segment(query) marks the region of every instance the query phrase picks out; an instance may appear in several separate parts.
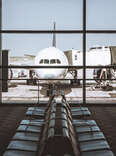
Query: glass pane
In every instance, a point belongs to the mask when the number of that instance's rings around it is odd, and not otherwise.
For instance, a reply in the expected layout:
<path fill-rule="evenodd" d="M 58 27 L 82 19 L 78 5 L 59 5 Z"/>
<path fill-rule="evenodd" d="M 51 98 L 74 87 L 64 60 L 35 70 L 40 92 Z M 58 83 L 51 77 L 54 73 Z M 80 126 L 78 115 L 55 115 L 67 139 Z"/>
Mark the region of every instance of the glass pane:
<path fill-rule="evenodd" d="M 87 29 L 107 29 L 105 30 L 110 29 L 116 29 L 116 2 L 115 0 L 93 0 L 95 1 L 91 0 L 87 0 Z"/>
<path fill-rule="evenodd" d="M 3 34 L 2 37 L 3 40 L 2 45 L 3 49 L 9 49 L 9 64 L 14 65 L 35 65 L 35 55 L 36 57 L 38 53 L 40 53 L 42 49 L 48 48 L 52 46 L 52 41 L 53 35 L 51 34 Z M 21 69 L 10 69 L 9 72 L 9 78 L 12 79 L 17 79 L 9 81 L 10 86 L 8 90 L 8 93 L 3 93 L 2 95 L 3 97 L 3 101 L 10 99 L 19 101 L 24 100 L 28 100 L 28 97 L 30 97 L 32 101 L 37 101 L 38 93 L 38 87 L 36 83 L 33 87 L 33 83 L 29 85 L 27 85 L 28 81 L 24 80 L 21 81 L 21 79 L 30 78 L 31 75 L 33 78 L 37 78 L 37 75 L 40 79 L 40 74 L 36 75 L 36 71 L 35 70 Z M 82 35 L 72 34 L 57 34 L 56 37 L 56 48 L 64 52 L 70 65 L 78 65 L 82 60 L 79 62 L 78 56 L 77 55 L 77 60 L 75 60 L 75 55 L 76 55 L 82 51 Z M 68 70 L 67 69 L 65 73 L 58 73 L 56 68 L 51 75 L 50 73 L 51 73 L 50 69 L 47 69 L 45 74 L 46 74 L 45 78 L 49 79 L 50 74 L 53 78 L 54 74 L 54 72 L 60 76 L 55 78 L 57 78 L 61 79 L 65 78 L 67 80 L 63 81 L 59 80 L 61 84 L 66 86 L 66 88 L 65 93 L 68 100 L 73 100 L 75 101 L 80 100 L 82 103 L 82 86 L 78 87 L 80 88 L 75 88 L 77 87 L 79 82 L 81 82 L 76 79 L 81 77 L 76 77 L 77 71 L 73 70 L 68 72 Z M 52 52 L 48 59 L 48 57 L 46 57 L 46 52 L 44 59 L 42 56 L 38 62 L 39 63 L 45 63 L 48 65 L 50 65 L 49 59 L 54 61 L 51 63 L 56 63 L 51 65 L 62 65 L 62 59 L 57 55 L 53 59 L 53 54 Z M 40 99 L 41 101 L 44 95 L 45 97 L 45 93 L 47 89 L 43 88 L 45 89 L 40 89 Z M 69 79 L 73 79 L 74 77 L 75 79 L 74 81 L 70 81 Z M 82 72 L 78 72 L 81 76 L 82 79 Z M 41 83 L 45 83 L 42 81 L 41 79 Z M 68 85 L 71 84 L 71 86 Z M 72 57 L 67 57 L 70 56 Z"/>
<path fill-rule="evenodd" d="M 89 79 L 96 79 L 94 80 L 87 80 L 86 88 L 87 94 L 87 100 L 88 102 L 92 102 L 92 100 L 95 104 L 95 102 L 106 103 L 111 103 L 115 101 L 116 99 L 116 87 L 115 89 L 116 83 L 116 70 L 112 68 L 113 69 L 99 68 L 95 68 L 93 69 L 87 69 L 86 72 L 86 78 Z M 87 65 L 98 65 L 96 66 L 103 65 L 101 66 L 108 65 L 116 65 L 116 34 L 100 34 L 102 35 L 90 34 L 92 35 L 87 35 L 87 47 L 88 51 L 86 53 L 87 62 L 86 60 Z M 106 79 L 113 79 L 112 81 Z"/>
<path fill-rule="evenodd" d="M 107 48 L 107 47 L 111 46 L 115 46 L 116 44 L 116 34 L 88 34 L 87 37 L 87 49 L 89 50 L 90 48 L 94 48 L 98 47 L 96 48 L 100 50 L 101 47 L 104 46 L 105 46 L 106 50 Z"/>
<path fill-rule="evenodd" d="M 80 0 L 79 1 L 75 0 L 46 0 L 22 0 L 18 1 L 14 0 L 4 0 L 3 3 L 3 15 L 2 13 L 3 19 L 3 29 L 23 29 L 40 30 L 38 29 L 42 30 L 46 29 L 51 30 L 53 29 L 53 23 L 55 20 L 56 24 L 56 29 L 81 29 L 82 25 L 82 1 Z"/>
<path fill-rule="evenodd" d="M 51 47 L 52 45 L 53 35 L 51 34 L 17 34 L 5 34 L 3 35 L 2 36 L 2 45 L 3 49 L 9 49 L 10 51 L 10 55 L 15 56 L 30 55 L 35 55 L 41 50 L 45 48 Z M 66 51 L 72 49 L 82 50 L 82 44 L 81 35 L 73 34 L 56 34 L 56 47 L 63 51 Z"/>

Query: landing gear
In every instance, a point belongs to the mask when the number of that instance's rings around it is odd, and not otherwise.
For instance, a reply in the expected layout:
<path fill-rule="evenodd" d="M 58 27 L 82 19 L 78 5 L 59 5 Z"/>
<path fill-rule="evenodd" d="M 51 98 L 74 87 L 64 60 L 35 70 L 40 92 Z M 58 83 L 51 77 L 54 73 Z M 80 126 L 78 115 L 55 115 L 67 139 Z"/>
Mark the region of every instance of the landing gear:
<path fill-rule="evenodd" d="M 69 72 L 72 74 L 72 75 L 74 79 L 72 79 L 70 83 L 72 84 L 70 85 L 76 86 L 80 86 L 80 80 L 77 79 L 77 76 L 78 74 L 76 69 Z"/>
<path fill-rule="evenodd" d="M 93 74 L 93 78 L 95 79 L 96 83 L 95 89 L 96 88 L 101 88 L 106 91 L 110 91 L 114 89 L 113 88 L 111 85 L 110 80 L 107 80 L 112 78 L 112 76 L 111 71 L 112 70 L 103 68 L 101 69 L 94 69 Z"/>
<path fill-rule="evenodd" d="M 31 79 L 27 79 L 27 85 L 37 85 L 37 80 L 36 79 L 35 72 L 33 70 L 29 70 L 29 78 Z"/>
<path fill-rule="evenodd" d="M 49 84 L 48 87 L 48 89 L 46 91 L 46 96 L 50 97 L 52 94 L 54 86 L 53 84 Z"/>

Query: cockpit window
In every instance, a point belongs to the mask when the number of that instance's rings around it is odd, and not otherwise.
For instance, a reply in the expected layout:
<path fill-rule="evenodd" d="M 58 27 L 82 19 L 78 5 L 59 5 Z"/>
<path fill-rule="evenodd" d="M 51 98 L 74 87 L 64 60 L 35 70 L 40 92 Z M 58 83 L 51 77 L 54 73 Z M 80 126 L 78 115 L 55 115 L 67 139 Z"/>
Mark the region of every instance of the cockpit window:
<path fill-rule="evenodd" d="M 56 60 L 55 59 L 51 59 L 50 62 L 50 64 L 55 64 L 56 62 Z"/>
<path fill-rule="evenodd" d="M 57 64 L 61 64 L 61 62 L 58 58 L 57 60 Z"/>
<path fill-rule="evenodd" d="M 61 61 L 58 59 L 50 59 L 52 60 L 45 59 L 41 59 L 39 63 L 42 64 L 50 64 L 48 63 L 53 64 L 61 64 Z"/>
<path fill-rule="evenodd" d="M 42 64 L 43 64 L 43 59 L 41 59 L 39 63 Z"/>
<path fill-rule="evenodd" d="M 49 64 L 49 60 L 48 59 L 44 59 L 44 64 Z"/>

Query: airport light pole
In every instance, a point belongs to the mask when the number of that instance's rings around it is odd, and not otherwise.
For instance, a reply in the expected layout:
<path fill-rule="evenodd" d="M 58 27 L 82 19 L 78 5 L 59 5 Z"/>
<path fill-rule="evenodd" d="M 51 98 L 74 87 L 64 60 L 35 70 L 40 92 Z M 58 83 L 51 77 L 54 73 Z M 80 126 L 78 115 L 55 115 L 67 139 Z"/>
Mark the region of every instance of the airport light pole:
<path fill-rule="evenodd" d="M 0 104 L 2 101 L 2 68 L 0 68 Z M 0 66 L 2 66 L 2 36 L 1 31 L 0 34 Z M 2 30 L 2 0 L 0 0 L 0 31 Z"/>

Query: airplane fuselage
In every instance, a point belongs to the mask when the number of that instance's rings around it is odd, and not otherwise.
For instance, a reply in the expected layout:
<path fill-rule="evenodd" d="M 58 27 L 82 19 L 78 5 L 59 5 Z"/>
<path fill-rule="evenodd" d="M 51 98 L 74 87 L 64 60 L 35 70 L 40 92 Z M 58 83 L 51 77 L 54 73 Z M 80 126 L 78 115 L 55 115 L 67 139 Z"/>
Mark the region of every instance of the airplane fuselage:
<path fill-rule="evenodd" d="M 66 56 L 65 56 L 64 52 L 63 52 L 57 48 L 53 47 L 49 47 L 44 49 L 39 52 L 38 53 L 35 59 L 35 65 L 40 66 L 64 66 L 68 65 L 68 61 Z M 63 78 L 65 74 L 67 71 L 67 69 L 63 68 L 39 68 L 37 69 L 36 70 L 36 74 L 39 78 L 44 79 L 52 79 Z"/>

